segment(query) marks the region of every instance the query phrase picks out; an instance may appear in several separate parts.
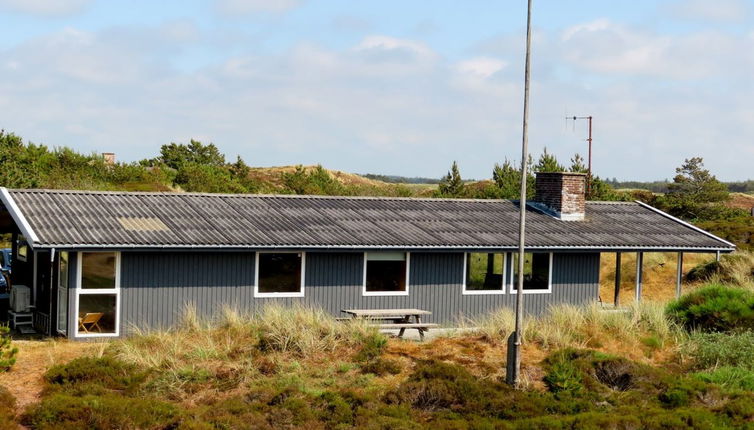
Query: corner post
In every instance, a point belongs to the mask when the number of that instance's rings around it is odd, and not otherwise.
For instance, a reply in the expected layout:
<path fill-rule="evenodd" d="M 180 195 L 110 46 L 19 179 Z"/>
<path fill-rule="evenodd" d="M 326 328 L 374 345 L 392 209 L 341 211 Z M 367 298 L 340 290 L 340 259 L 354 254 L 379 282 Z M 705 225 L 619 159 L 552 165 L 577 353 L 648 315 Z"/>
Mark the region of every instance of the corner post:
<path fill-rule="evenodd" d="M 680 297 L 682 293 L 682 286 L 683 264 L 683 252 L 678 252 L 677 264 L 676 285 L 676 298 Z"/>
<path fill-rule="evenodd" d="M 641 302 L 643 277 L 643 252 L 638 252 L 636 262 L 636 280 L 635 297 L 636 303 Z"/>
<path fill-rule="evenodd" d="M 621 275 L 621 265 L 622 253 L 617 251 L 616 256 L 615 280 L 614 291 L 614 307 L 618 308 L 620 304 L 620 297 Z"/>

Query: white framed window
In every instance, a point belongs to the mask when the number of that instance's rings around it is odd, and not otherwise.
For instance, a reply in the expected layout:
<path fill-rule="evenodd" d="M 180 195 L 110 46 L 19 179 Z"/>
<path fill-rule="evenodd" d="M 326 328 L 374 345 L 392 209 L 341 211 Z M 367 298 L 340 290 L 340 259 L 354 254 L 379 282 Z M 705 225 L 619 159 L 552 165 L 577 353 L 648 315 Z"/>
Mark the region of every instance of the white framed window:
<path fill-rule="evenodd" d="M 305 291 L 305 252 L 292 252 L 277 251 L 273 252 L 257 252 L 255 256 L 255 279 L 254 296 L 260 298 L 304 297 Z"/>
<path fill-rule="evenodd" d="M 463 275 L 464 277 L 462 294 L 467 295 L 505 294 L 506 276 L 506 267 L 507 259 L 505 253 L 477 253 L 471 252 L 464 254 Z"/>
<path fill-rule="evenodd" d="M 363 279 L 363 296 L 407 296 L 409 292 L 410 253 L 406 252 L 364 252 Z"/>
<path fill-rule="evenodd" d="M 524 294 L 546 294 L 552 292 L 552 281 L 553 253 L 536 253 L 525 253 L 524 268 Z M 517 294 L 518 266 L 518 253 L 514 252 L 512 255 L 512 267 L 510 281 L 510 294 Z"/>
<path fill-rule="evenodd" d="M 74 306 L 74 314 L 77 318 L 75 332 L 75 337 L 116 337 L 120 335 L 120 266 L 121 256 L 120 252 L 86 252 L 78 252 L 77 259 L 77 273 Z"/>

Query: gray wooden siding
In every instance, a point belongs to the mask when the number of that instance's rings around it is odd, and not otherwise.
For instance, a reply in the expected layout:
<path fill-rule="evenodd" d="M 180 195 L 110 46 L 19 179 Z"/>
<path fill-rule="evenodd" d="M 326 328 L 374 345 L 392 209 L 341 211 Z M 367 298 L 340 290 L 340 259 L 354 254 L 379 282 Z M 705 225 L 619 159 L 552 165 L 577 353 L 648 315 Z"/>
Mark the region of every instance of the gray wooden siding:
<path fill-rule="evenodd" d="M 123 251 L 121 264 L 121 331 L 127 334 L 134 325 L 143 328 L 167 328 L 178 323 L 182 309 L 189 303 L 194 304 L 202 316 L 211 317 L 217 315 L 224 305 L 251 312 L 270 302 L 288 305 L 298 303 L 322 308 L 336 316 L 345 316 L 339 311 L 349 308 L 400 308 L 413 307 L 430 310 L 433 314 L 428 320 L 450 325 L 462 318 L 473 318 L 503 307 L 513 307 L 516 295 L 462 295 L 463 253 L 411 253 L 409 296 L 390 296 L 366 297 L 362 296 L 363 253 L 344 253 L 310 252 L 306 254 L 305 298 L 254 298 L 254 253 L 246 252 L 209 253 L 205 252 L 159 253 L 129 252 Z M 582 304 L 597 299 L 599 276 L 599 253 L 563 253 L 553 255 L 553 293 L 543 294 L 527 294 L 525 302 L 526 312 L 540 314 L 553 304 L 564 303 Z"/>
<path fill-rule="evenodd" d="M 178 253 L 148 253 L 122 252 L 121 257 L 121 330 L 127 332 L 134 325 L 143 328 L 166 328 L 177 324 L 185 307 L 190 304 L 195 305 L 200 315 L 211 316 L 221 312 L 223 305 L 243 309 L 253 302 L 254 274 L 254 253 L 231 252 L 223 253 L 184 252 Z"/>

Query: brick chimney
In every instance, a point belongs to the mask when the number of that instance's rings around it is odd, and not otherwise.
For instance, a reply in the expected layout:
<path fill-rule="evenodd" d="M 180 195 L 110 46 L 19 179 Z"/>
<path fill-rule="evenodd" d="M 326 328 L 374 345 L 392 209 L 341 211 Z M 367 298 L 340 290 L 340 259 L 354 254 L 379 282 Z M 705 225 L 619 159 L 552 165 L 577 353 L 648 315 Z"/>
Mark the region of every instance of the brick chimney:
<path fill-rule="evenodd" d="M 541 172 L 536 174 L 536 195 L 532 205 L 564 221 L 579 221 L 585 219 L 585 188 L 586 174 L 582 173 L 558 172 Z"/>

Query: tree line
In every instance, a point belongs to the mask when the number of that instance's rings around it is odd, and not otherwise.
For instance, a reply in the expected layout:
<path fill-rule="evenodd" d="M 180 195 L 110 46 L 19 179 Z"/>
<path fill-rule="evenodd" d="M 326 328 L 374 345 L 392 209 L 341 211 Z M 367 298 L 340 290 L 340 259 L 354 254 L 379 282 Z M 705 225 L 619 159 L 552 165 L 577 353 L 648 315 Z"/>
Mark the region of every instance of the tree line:
<path fill-rule="evenodd" d="M 335 178 L 320 165 L 309 169 L 299 165 L 292 171 L 283 171 L 273 180 L 256 175 L 240 156 L 230 163 L 216 145 L 192 140 L 188 144 L 174 143 L 162 145 L 156 157 L 129 163 L 109 163 L 99 154 L 82 154 L 70 148 L 50 148 L 44 145 L 24 142 L 20 136 L 0 130 L 0 186 L 11 188 L 44 188 L 133 191 L 180 191 L 218 193 L 272 193 L 295 194 L 392 196 L 398 197 L 429 196 L 448 198 L 519 199 L 521 170 L 517 162 L 506 160 L 494 165 L 490 180 L 464 181 L 456 161 L 432 192 L 430 188 L 413 188 L 403 184 L 346 184 Z M 705 168 L 701 157 L 687 159 L 677 168 L 675 177 L 665 185 L 665 192 L 659 193 L 641 189 L 621 190 L 614 188 L 615 181 L 592 176 L 589 200 L 642 201 L 708 230 L 745 248 L 754 248 L 754 219 L 749 211 L 725 205 L 730 197 L 731 184 L 724 184 Z M 585 173 L 587 169 L 581 156 L 575 153 L 567 166 L 546 150 L 535 161 L 531 156 L 527 161 L 528 200 L 535 197 L 534 181 L 536 172 L 567 171 Z M 746 188 L 749 181 L 739 185 Z"/>
<path fill-rule="evenodd" d="M 492 180 L 467 183 L 462 179 L 457 162 L 454 161 L 449 171 L 440 181 L 435 196 L 449 198 L 520 199 L 521 167 L 519 163 L 506 159 L 502 164 L 496 163 L 492 171 Z M 548 152 L 546 147 L 535 164 L 531 155 L 527 161 L 527 199 L 533 199 L 535 195 L 535 174 L 541 172 L 564 172 L 587 173 L 588 169 L 584 162 L 584 158 L 577 152 L 571 159 L 568 167 L 560 163 L 555 155 Z M 630 194 L 616 192 L 614 188 L 597 176 L 590 176 L 587 199 L 592 200 L 629 200 Z"/>

